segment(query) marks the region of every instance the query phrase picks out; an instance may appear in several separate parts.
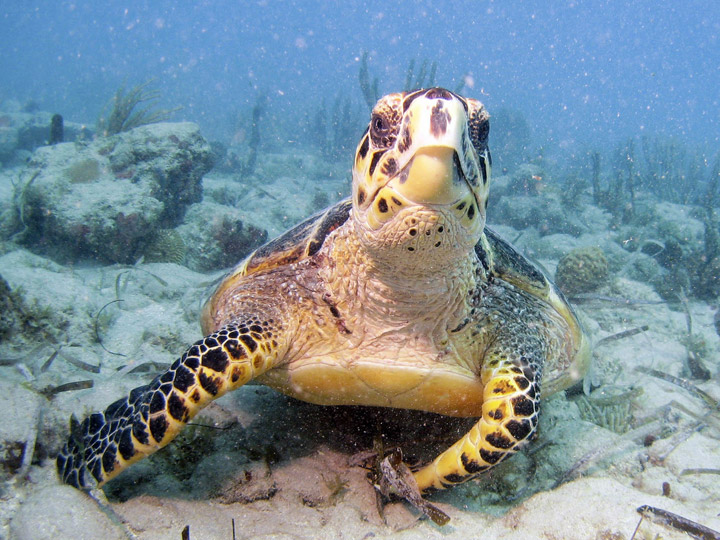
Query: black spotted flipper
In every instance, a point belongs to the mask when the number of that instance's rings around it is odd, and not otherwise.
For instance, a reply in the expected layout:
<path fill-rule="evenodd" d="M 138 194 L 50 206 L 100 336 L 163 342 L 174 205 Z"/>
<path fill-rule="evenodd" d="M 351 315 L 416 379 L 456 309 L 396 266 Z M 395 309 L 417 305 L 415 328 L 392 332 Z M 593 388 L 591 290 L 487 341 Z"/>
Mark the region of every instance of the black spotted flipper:
<path fill-rule="evenodd" d="M 134 389 L 128 396 L 113 403 L 105 411 L 92 414 L 81 423 L 71 426 L 71 434 L 57 458 L 57 469 L 63 482 L 79 488 L 89 489 L 100 486 L 117 475 L 130 465 L 167 445 L 192 418 L 207 404 L 229 391 L 239 387 L 273 367 L 281 356 L 284 344 L 280 342 L 277 323 L 273 320 L 261 320 L 255 319 L 228 325 L 197 342 L 163 374 L 154 379 L 149 385 Z"/>
<path fill-rule="evenodd" d="M 433 461 L 414 474 L 419 488 L 423 492 L 439 489 L 467 481 L 497 464 L 520 449 L 534 434 L 537 428 L 540 396 L 540 384 L 544 359 L 544 349 L 541 339 L 528 337 L 523 347 L 523 354 L 501 346 L 502 340 L 498 340 L 495 345 L 486 355 L 480 374 L 484 386 L 482 416 L 466 435 L 441 454 Z"/>

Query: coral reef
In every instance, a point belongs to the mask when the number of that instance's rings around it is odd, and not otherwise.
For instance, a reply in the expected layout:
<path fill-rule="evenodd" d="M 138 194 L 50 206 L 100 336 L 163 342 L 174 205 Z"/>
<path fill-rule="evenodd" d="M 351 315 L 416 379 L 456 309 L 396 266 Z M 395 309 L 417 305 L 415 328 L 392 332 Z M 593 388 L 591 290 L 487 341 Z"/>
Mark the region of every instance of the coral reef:
<path fill-rule="evenodd" d="M 17 324 L 17 307 L 20 299 L 18 295 L 13 293 L 5 280 L 0 275 L 0 341 L 4 340 L 13 330 Z"/>
<path fill-rule="evenodd" d="M 360 60 L 359 77 L 359 82 L 362 93 L 368 108 L 372 109 L 380 96 L 378 88 L 378 78 L 374 77 L 371 83 L 368 65 L 368 52 L 364 51 Z"/>
<path fill-rule="evenodd" d="M 213 224 L 211 237 L 217 244 L 220 250 L 221 255 L 217 261 L 217 267 L 221 268 L 233 266 L 239 262 L 255 248 L 258 247 L 267 241 L 267 231 L 251 225 L 247 225 L 241 220 L 226 216 Z"/>
<path fill-rule="evenodd" d="M 64 173 L 71 183 L 89 183 L 95 181 L 100 177 L 102 172 L 100 162 L 94 158 L 85 158 L 73 162 L 65 169 Z"/>
<path fill-rule="evenodd" d="M 242 181 L 248 181 L 256 172 L 258 156 L 261 140 L 261 125 L 267 112 L 268 98 L 266 94 L 259 94 L 248 116 L 239 114 L 233 126 L 237 134 L 249 133 L 248 137 L 242 137 L 240 142 L 235 141 L 232 150 L 221 141 L 214 141 L 210 143 L 215 159 L 215 168 L 221 172 L 239 174 Z"/>
<path fill-rule="evenodd" d="M 523 163 L 510 175 L 509 192 L 516 195 L 538 195 L 544 186 L 543 181 L 544 173 L 541 167 L 537 165 L 529 163 Z"/>
<path fill-rule="evenodd" d="M 634 399 L 639 393 L 629 389 L 616 396 L 606 396 L 602 389 L 598 389 L 590 396 L 581 395 L 576 401 L 582 419 L 619 434 L 623 434 L 629 430 L 633 422 L 632 407 L 634 403 Z"/>
<path fill-rule="evenodd" d="M 62 115 L 58 114 L 54 114 L 51 119 L 50 128 L 50 135 L 48 140 L 48 144 L 52 145 L 64 142 L 64 121 Z"/>
<path fill-rule="evenodd" d="M 720 234 L 714 208 L 705 208 L 704 225 L 704 242 L 703 249 L 693 254 L 688 261 L 691 277 L 692 292 L 699 298 L 710 300 L 720 297 Z"/>
<path fill-rule="evenodd" d="M 186 246 L 186 264 L 193 270 L 205 272 L 233 266 L 268 239 L 267 231 L 240 217 L 237 209 L 207 201 L 190 206 L 184 224 L 177 228 Z"/>
<path fill-rule="evenodd" d="M 616 224 L 633 222 L 637 217 L 641 197 L 651 196 L 656 199 L 679 204 L 702 204 L 708 193 L 707 185 L 711 186 L 720 166 L 720 157 L 716 156 L 714 166 L 710 166 L 712 159 L 701 150 L 692 149 L 685 143 L 673 138 L 659 135 L 654 137 L 631 138 L 616 147 L 607 157 L 608 166 L 604 172 L 601 165 L 603 159 L 599 151 L 589 152 L 594 202 L 612 213 Z M 651 199 L 646 204 L 653 204 Z"/>
<path fill-rule="evenodd" d="M 68 142 L 86 140 L 90 139 L 92 134 L 90 130 L 82 124 L 71 122 L 63 122 L 62 116 L 45 111 L 34 110 L 30 112 L 16 108 L 9 108 L 6 103 L 0 113 L 0 161 L 4 164 L 17 164 L 24 163 L 28 158 L 30 153 L 39 147 L 64 141 Z"/>
<path fill-rule="evenodd" d="M 66 323 L 59 314 L 53 314 L 50 308 L 38 306 L 33 302 L 27 302 L 24 297 L 23 291 L 19 288 L 12 290 L 6 280 L 0 275 L 0 343 L 12 337 L 17 342 L 19 334 L 29 339 L 39 336 L 54 341 L 53 337 L 58 329 L 62 328 Z"/>
<path fill-rule="evenodd" d="M 435 81 L 437 69 L 437 61 L 433 61 L 431 65 L 428 59 L 424 59 L 416 73 L 415 66 L 415 60 L 414 58 L 410 60 L 406 74 L 405 83 L 403 89 L 405 91 L 411 91 L 416 89 L 433 87 L 435 85 Z M 428 72 L 428 63 L 431 66 Z"/>
<path fill-rule="evenodd" d="M 92 142 L 83 146 L 67 143 L 39 148 L 33 155 L 15 188 L 16 238 L 28 246 L 63 260 L 81 257 L 124 263 L 134 263 L 144 252 L 145 247 L 159 229 L 172 228 L 181 223 L 187 206 L 202 199 L 202 176 L 212 168 L 212 151 L 194 123 L 153 124 Z"/>
<path fill-rule="evenodd" d="M 111 102 L 112 108 L 106 117 L 101 116 L 97 124 L 97 132 L 107 136 L 114 135 L 140 126 L 167 121 L 179 108 L 169 109 L 157 109 L 157 102 L 162 94 L 157 90 L 152 90 L 148 88 L 154 81 L 152 79 L 132 87 L 128 92 L 124 84 L 119 87 Z M 142 103 L 146 103 L 146 107 L 140 108 Z"/>
<path fill-rule="evenodd" d="M 543 236 L 559 233 L 567 234 L 577 237 L 587 230 L 588 228 L 576 214 L 569 214 L 561 203 L 559 195 L 552 193 L 544 193 L 542 197 L 531 195 L 507 195 L 511 189 L 508 181 L 504 190 L 495 190 L 495 200 L 490 202 L 494 205 L 494 210 L 490 210 L 489 214 L 493 223 L 507 224 L 518 230 L 534 228 Z M 537 180 L 530 180 L 537 184 Z"/>
<path fill-rule="evenodd" d="M 143 251 L 145 262 L 169 262 L 177 264 L 183 264 L 186 254 L 187 249 L 181 235 L 175 229 L 159 229 L 152 237 Z"/>
<path fill-rule="evenodd" d="M 574 249 L 559 261 L 555 277 L 556 283 L 565 294 L 572 295 L 589 292 L 596 290 L 607 282 L 609 275 L 609 269 L 608 262 L 602 250 L 594 246 L 590 246 Z"/>

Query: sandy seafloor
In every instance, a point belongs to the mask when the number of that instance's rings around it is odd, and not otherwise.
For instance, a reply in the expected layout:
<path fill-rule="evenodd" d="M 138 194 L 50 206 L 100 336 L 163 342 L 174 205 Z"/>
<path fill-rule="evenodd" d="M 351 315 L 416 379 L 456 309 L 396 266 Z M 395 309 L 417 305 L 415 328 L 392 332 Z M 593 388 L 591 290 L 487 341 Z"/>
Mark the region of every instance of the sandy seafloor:
<path fill-rule="evenodd" d="M 0 367 L 1 400 L 0 431 L 3 440 L 37 441 L 33 463 L 9 476 L 0 493 L 0 538 L 104 538 L 179 539 L 186 525 L 193 539 L 232 539 L 237 539 L 385 538 L 629 539 L 638 521 L 637 506 L 661 507 L 720 531 L 720 476 L 687 469 L 720 469 L 720 418 L 686 390 L 637 371 L 638 367 L 653 368 L 678 376 L 683 375 L 685 315 L 664 304 L 626 304 L 597 301 L 576 306 L 592 341 L 645 324 L 648 330 L 635 336 L 602 344 L 594 350 L 593 382 L 631 402 L 629 415 L 613 420 L 628 425 L 623 435 L 582 418 L 576 400 L 560 394 L 544 400 L 539 438 L 524 451 L 477 480 L 433 496 L 431 500 L 452 518 L 448 526 L 438 527 L 404 502 L 389 503 L 379 515 L 375 492 L 359 462 L 362 453 L 372 449 L 373 436 L 382 432 L 386 445 L 400 444 L 407 454 L 427 459 L 445 449 L 470 423 L 419 413 L 358 408 L 328 408 L 299 403 L 260 386 L 247 386 L 219 400 L 202 412 L 176 443 L 131 468 L 104 489 L 112 517 L 83 493 L 58 483 L 53 457 L 67 433 L 68 417 L 99 410 L 152 378 L 153 373 L 128 373 L 134 367 L 150 361 L 169 364 L 200 336 L 198 311 L 222 271 L 204 275 L 175 264 L 140 264 L 136 266 L 62 265 L 10 243 L 0 254 L 0 273 L 13 289 L 22 286 L 26 299 L 39 309 L 48 308 L 64 326 L 63 343 L 25 343 L 21 336 L 2 343 L 1 356 L 20 359 L 13 365 Z M 337 178 L 309 188 L 306 180 L 285 176 L 262 186 L 278 198 L 271 201 L 262 192 L 241 202 L 241 211 L 269 229 L 270 238 L 306 214 L 313 194 L 320 188 L 333 200 L 348 192 L 349 178 Z M 698 386 L 718 400 L 718 339 L 712 323 L 713 311 L 706 303 L 690 301 L 694 332 L 703 337 L 712 353 L 708 365 L 715 378 Z M 660 300 L 650 286 L 616 275 L 598 294 L 640 300 Z M 688 538 L 686 534 L 645 521 L 635 538 Z M 38 392 L 46 387 L 92 378 L 94 388 L 59 393 L 49 400 Z M 231 181 L 214 172 L 205 178 L 206 196 Z M 608 232 L 565 238 L 569 247 L 591 244 Z M 12 198 L 9 177 L 16 171 L 6 170 L 0 182 L 3 205 Z M 96 316 L 103 306 L 116 298 L 116 279 L 122 274 L 121 300 L 104 308 L 96 333 Z M 87 372 L 70 363 L 68 357 L 101 367 L 98 373 Z M 40 369 L 59 344 L 63 347 L 47 370 Z M 558 260 L 543 258 L 539 261 L 552 273 Z M 510 239 L 518 233 L 506 226 L 496 228 Z"/>

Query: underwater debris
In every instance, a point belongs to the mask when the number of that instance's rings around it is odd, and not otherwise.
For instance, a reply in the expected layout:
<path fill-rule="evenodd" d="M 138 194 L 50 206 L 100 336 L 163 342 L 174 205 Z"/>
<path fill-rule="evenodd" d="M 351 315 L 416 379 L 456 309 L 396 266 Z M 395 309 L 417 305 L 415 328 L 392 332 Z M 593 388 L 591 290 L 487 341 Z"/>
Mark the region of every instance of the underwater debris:
<path fill-rule="evenodd" d="M 683 388 L 701 399 L 713 410 L 720 410 L 720 404 L 714 398 L 685 379 L 680 378 L 664 372 L 650 368 L 640 366 L 635 368 L 635 370 L 669 382 Z"/>
<path fill-rule="evenodd" d="M 83 380 L 66 383 L 55 386 L 49 386 L 41 390 L 40 394 L 50 399 L 59 393 L 91 388 L 94 386 L 94 380 Z"/>
<path fill-rule="evenodd" d="M 711 379 L 711 372 L 704 366 L 703 359 L 709 355 L 707 346 L 703 337 L 698 335 L 693 335 L 692 320 L 687 298 L 682 289 L 679 295 L 686 318 L 687 334 L 681 341 L 685 347 L 686 351 L 686 360 L 687 366 L 693 378 L 703 381 Z"/>
<path fill-rule="evenodd" d="M 641 524 L 645 518 L 654 523 L 666 526 L 676 530 L 684 532 L 688 534 L 692 537 L 701 540 L 720 540 L 720 533 L 705 526 L 676 514 L 666 510 L 647 505 L 644 505 L 637 508 L 637 512 L 640 513 L 641 517 L 630 539 L 634 540 Z"/>
<path fill-rule="evenodd" d="M 699 474 L 709 474 L 720 475 L 720 469 L 706 468 L 687 468 L 689 469 L 684 469 L 680 472 L 680 476 Z"/>
<path fill-rule="evenodd" d="M 423 499 L 414 477 L 408 466 L 404 464 L 401 449 L 394 449 L 380 464 L 380 470 L 381 474 L 377 488 L 384 497 L 388 498 L 392 495 L 397 495 L 411 504 L 438 525 L 443 526 L 450 521 L 449 516 L 433 504 Z"/>
<path fill-rule="evenodd" d="M 594 301 L 599 301 L 623 305 L 629 307 L 636 306 L 653 305 L 669 303 L 665 300 L 652 300 L 632 299 L 620 297 L 613 297 L 589 293 L 578 294 L 569 296 L 569 300 L 574 303 L 580 303 Z"/>
<path fill-rule="evenodd" d="M 93 365 L 80 360 L 68 355 L 61 351 L 59 355 L 69 363 L 78 368 L 89 372 L 99 374 L 100 372 L 100 365 Z"/>
<path fill-rule="evenodd" d="M 649 329 L 649 325 L 643 325 L 635 328 L 623 331 L 617 333 L 603 338 L 599 340 L 594 343 L 594 347 L 597 347 L 615 341 L 636 335 L 644 332 Z"/>
<path fill-rule="evenodd" d="M 720 417 L 716 414 L 717 410 L 712 410 L 711 412 L 706 414 L 696 413 L 677 401 L 674 400 L 669 403 L 669 405 L 681 411 L 698 422 L 700 428 L 707 426 L 711 426 L 720 433 Z"/>
<path fill-rule="evenodd" d="M 102 341 L 99 330 L 99 318 L 101 314 L 106 307 L 115 303 L 124 301 L 121 299 L 116 299 L 105 304 L 98 312 L 95 317 L 94 322 L 94 326 L 95 336 L 97 341 L 103 349 L 110 354 L 120 356 L 128 356 L 124 354 L 111 351 L 105 347 Z"/>
<path fill-rule="evenodd" d="M 44 362 L 40 369 L 40 373 L 45 373 L 50 367 L 58 355 L 62 347 L 61 345 L 58 349 L 55 349 L 48 359 Z"/>
<path fill-rule="evenodd" d="M 155 274 L 141 267 L 141 265 L 144 261 L 144 255 L 133 265 L 118 265 L 119 268 L 126 268 L 116 276 L 115 285 L 116 301 L 120 301 L 120 293 L 124 291 L 127 286 L 131 272 L 135 270 L 145 273 L 156 280 L 163 287 L 169 286 L 166 281 Z"/>
<path fill-rule="evenodd" d="M 701 421 L 696 421 L 688 424 L 674 432 L 671 437 L 664 441 L 662 446 L 658 447 L 654 447 L 657 436 L 648 446 L 653 446 L 652 451 L 648 451 L 647 455 L 648 461 L 656 465 L 663 464 L 670 454 L 671 454 L 683 443 L 689 439 L 692 435 L 705 427 L 705 423 Z M 660 410 L 667 412 L 673 408 L 677 408 L 694 418 L 697 416 L 691 413 L 684 407 L 673 401 Z"/>
<path fill-rule="evenodd" d="M 665 429 L 664 423 L 659 420 L 654 420 L 621 434 L 616 442 L 611 444 L 605 443 L 589 451 L 578 460 L 556 480 L 552 487 L 554 489 L 582 475 L 593 463 L 597 463 L 611 454 L 624 452 L 636 449 L 638 440 L 644 441 L 650 438 L 657 439 Z"/>
<path fill-rule="evenodd" d="M 113 106 L 107 117 L 101 117 L 97 123 L 97 132 L 107 136 L 127 131 L 140 126 L 166 121 L 182 107 L 170 109 L 156 109 L 156 103 L 161 97 L 160 91 L 147 89 L 154 82 L 154 78 L 142 83 L 137 85 L 127 91 L 124 83 L 120 86 L 111 102 Z M 143 108 L 137 108 L 143 103 L 149 103 Z"/>
<path fill-rule="evenodd" d="M 42 426 L 43 412 L 43 407 L 36 407 L 34 410 L 34 414 L 32 420 L 33 428 L 30 433 L 29 438 L 25 441 L 22 459 L 19 469 L 17 473 L 20 478 L 24 477 L 27 473 L 31 465 L 39 432 Z"/>

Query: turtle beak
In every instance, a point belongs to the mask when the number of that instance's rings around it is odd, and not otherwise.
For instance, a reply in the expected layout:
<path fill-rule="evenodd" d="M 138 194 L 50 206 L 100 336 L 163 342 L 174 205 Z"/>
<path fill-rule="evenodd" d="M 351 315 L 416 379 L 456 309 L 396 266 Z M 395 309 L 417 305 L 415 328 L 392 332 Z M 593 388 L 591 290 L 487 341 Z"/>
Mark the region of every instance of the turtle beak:
<path fill-rule="evenodd" d="M 458 158 L 454 148 L 443 146 L 432 146 L 419 149 L 398 176 L 390 182 L 390 186 L 412 201 L 419 204 L 451 204 L 464 196 L 468 194 L 468 186 L 464 180 L 462 171 L 458 166 Z"/>
<path fill-rule="evenodd" d="M 400 139 L 404 136 L 412 142 L 410 151 L 405 153 L 406 159 L 397 175 L 387 185 L 415 204 L 440 205 L 452 204 L 468 196 L 479 175 L 477 164 L 468 153 L 472 148 L 468 133 L 466 113 L 461 102 L 456 100 L 439 99 L 418 99 L 413 102 L 409 121 L 403 127 L 408 134 L 401 134 Z"/>

